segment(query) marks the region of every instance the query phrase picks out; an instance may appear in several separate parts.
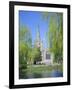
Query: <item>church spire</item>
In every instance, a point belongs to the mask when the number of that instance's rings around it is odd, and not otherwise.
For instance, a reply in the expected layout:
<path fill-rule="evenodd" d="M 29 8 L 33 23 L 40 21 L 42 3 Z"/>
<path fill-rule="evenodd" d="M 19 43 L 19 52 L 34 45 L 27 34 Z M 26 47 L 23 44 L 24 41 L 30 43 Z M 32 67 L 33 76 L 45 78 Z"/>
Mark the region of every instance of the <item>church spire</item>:
<path fill-rule="evenodd" d="M 36 32 L 37 30 L 36 35 L 36 47 L 40 47 L 41 42 L 40 38 L 40 34 L 39 25 L 38 25 L 37 29 Z"/>
<path fill-rule="evenodd" d="M 39 26 L 38 24 L 37 31 L 37 37 L 36 35 L 37 41 L 40 41 L 40 33 Z"/>

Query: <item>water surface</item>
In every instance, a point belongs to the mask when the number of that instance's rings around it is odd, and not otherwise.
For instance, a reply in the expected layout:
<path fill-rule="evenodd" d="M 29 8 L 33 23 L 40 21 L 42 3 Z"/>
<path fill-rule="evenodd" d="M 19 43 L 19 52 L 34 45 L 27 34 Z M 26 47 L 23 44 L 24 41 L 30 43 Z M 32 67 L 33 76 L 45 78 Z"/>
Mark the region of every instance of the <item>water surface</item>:
<path fill-rule="evenodd" d="M 47 71 L 39 73 L 37 72 L 33 73 L 25 72 L 21 72 L 19 77 L 20 79 L 24 79 L 37 78 L 41 78 L 54 77 L 63 77 L 63 73 L 62 72 L 57 70 L 54 70 L 50 72 Z"/>

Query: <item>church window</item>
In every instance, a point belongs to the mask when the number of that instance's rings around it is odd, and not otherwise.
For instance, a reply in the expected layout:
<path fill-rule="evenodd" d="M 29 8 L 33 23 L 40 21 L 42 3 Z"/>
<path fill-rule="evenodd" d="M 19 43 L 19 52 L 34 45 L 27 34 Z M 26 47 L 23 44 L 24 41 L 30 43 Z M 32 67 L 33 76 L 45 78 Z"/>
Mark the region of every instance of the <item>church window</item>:
<path fill-rule="evenodd" d="M 51 55 L 50 54 L 46 54 L 46 59 L 50 59 L 51 57 Z"/>

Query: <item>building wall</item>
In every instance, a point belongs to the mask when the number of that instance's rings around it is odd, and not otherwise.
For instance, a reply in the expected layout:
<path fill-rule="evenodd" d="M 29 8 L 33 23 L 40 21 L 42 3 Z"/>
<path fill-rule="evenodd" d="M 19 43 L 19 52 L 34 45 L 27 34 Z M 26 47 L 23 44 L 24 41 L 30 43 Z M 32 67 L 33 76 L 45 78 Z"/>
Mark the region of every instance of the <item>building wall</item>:
<path fill-rule="evenodd" d="M 47 64 L 53 64 L 53 54 L 49 52 L 45 49 L 42 51 L 42 63 Z M 47 59 L 46 56 L 46 54 L 49 54 L 50 56 L 51 57 Z"/>

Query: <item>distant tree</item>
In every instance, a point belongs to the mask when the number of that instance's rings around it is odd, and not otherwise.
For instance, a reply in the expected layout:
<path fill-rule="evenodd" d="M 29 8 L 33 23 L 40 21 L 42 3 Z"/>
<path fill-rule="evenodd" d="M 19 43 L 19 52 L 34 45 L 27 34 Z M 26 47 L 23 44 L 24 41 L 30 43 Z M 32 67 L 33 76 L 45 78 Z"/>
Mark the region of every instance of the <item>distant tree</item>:
<path fill-rule="evenodd" d="M 34 61 L 34 63 L 35 65 L 37 61 L 41 61 L 42 59 L 40 48 L 34 48 L 34 57 L 33 55 Z"/>

